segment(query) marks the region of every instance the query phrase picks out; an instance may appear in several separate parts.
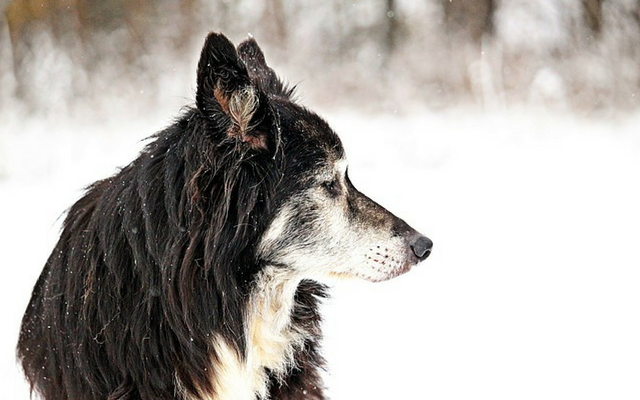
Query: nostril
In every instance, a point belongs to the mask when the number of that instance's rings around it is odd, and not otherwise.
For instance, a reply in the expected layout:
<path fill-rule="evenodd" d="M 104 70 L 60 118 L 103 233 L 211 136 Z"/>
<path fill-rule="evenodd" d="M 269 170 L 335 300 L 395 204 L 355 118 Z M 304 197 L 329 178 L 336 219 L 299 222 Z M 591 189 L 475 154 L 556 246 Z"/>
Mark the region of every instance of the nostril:
<path fill-rule="evenodd" d="M 424 236 L 419 236 L 410 246 L 414 254 L 418 259 L 423 260 L 427 258 L 430 255 L 433 243 L 430 239 Z"/>

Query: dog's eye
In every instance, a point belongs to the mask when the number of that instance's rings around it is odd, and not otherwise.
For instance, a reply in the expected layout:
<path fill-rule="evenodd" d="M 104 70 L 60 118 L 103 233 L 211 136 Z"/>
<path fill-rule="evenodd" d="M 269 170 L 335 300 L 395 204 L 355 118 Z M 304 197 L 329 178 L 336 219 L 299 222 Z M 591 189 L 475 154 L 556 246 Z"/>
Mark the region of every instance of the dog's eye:
<path fill-rule="evenodd" d="M 322 185 L 325 189 L 331 196 L 336 197 L 340 194 L 340 185 L 337 179 L 333 179 L 333 180 L 325 182 Z"/>

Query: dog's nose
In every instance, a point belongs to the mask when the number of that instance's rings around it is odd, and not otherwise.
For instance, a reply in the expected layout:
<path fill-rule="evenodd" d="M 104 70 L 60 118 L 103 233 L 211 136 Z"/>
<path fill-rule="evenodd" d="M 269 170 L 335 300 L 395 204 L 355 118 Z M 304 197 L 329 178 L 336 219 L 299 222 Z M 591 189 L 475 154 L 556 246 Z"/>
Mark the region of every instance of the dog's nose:
<path fill-rule="evenodd" d="M 424 260 L 430 255 L 433 243 L 430 239 L 424 236 L 420 236 L 412 242 L 410 246 L 415 256 L 420 260 Z"/>

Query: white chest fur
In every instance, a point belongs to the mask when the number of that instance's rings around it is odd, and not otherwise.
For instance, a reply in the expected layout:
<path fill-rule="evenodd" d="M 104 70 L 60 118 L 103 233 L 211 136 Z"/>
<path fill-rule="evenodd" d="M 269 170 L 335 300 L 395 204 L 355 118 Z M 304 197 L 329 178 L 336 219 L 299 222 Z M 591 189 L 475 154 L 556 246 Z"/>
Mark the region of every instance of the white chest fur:
<path fill-rule="evenodd" d="M 217 337 L 214 346 L 219 359 L 214 365 L 212 378 L 214 383 L 216 400 L 250 400 L 267 398 L 269 378 L 266 369 L 278 377 L 283 377 L 295 364 L 294 356 L 295 351 L 302 348 L 306 334 L 291 324 L 291 316 L 294 305 L 294 296 L 300 281 L 289 272 L 270 267 L 262 272 L 255 286 L 246 313 L 247 323 L 246 327 L 247 351 L 244 360 L 222 337 Z"/>

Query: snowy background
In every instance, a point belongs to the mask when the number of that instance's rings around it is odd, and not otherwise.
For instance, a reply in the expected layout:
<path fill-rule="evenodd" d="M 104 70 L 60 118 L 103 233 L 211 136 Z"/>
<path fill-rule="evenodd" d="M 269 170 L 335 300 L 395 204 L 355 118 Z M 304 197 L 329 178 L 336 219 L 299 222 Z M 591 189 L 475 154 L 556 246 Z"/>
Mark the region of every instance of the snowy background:
<path fill-rule="evenodd" d="M 492 1 L 491 26 L 459 35 L 436 0 L 424 2 L 393 1 L 394 19 L 404 15 L 402 28 L 388 53 L 389 30 L 363 2 L 331 2 L 341 20 L 325 12 L 326 18 L 303 19 L 324 6 L 309 4 L 279 11 L 277 1 L 264 1 L 266 14 L 278 22 L 277 13 L 297 13 L 303 18 L 270 30 L 250 19 L 261 15 L 254 13 L 236 24 L 195 27 L 182 53 L 154 54 L 168 44 L 149 40 L 142 55 L 131 60 L 112 47 L 121 31 L 103 35 L 102 63 L 87 69 L 76 64 L 89 57 L 68 49 L 86 42 L 45 29 L 31 29 L 29 58 L 19 62 L 16 39 L 7 39 L 15 24 L 0 24 L 0 54 L 0 84 L 0 263 L 6 275 L 0 282 L 0 399 L 29 399 L 28 390 L 13 357 L 19 324 L 33 286 L 58 235 L 63 212 L 81 195 L 83 187 L 131 161 L 151 134 L 169 124 L 181 106 L 192 103 L 197 48 L 208 29 L 222 29 L 238 42 L 250 31 L 264 44 L 267 58 L 284 75 L 298 84 L 303 103 L 323 115 L 344 140 L 354 185 L 435 241 L 432 257 L 405 276 L 381 284 L 341 283 L 325 307 L 325 353 L 330 365 L 326 380 L 332 399 L 639 399 L 640 393 L 640 117 L 635 95 L 640 82 L 638 8 L 625 0 L 600 2 L 600 27 L 596 30 L 582 20 L 580 7 L 593 1 Z M 20 1 L 4 1 L 0 6 L 14 9 Z M 287 53 L 278 46 L 278 35 L 284 35 Z M 368 26 L 381 30 L 380 36 L 366 34 Z M 108 61 L 111 54 L 131 70 Z M 26 82 L 18 75 L 26 69 L 32 78 Z M 432 24 L 415 22 L 428 15 Z M 313 50 L 299 44 L 310 39 Z M 346 57 L 333 58 L 342 49 Z"/>

